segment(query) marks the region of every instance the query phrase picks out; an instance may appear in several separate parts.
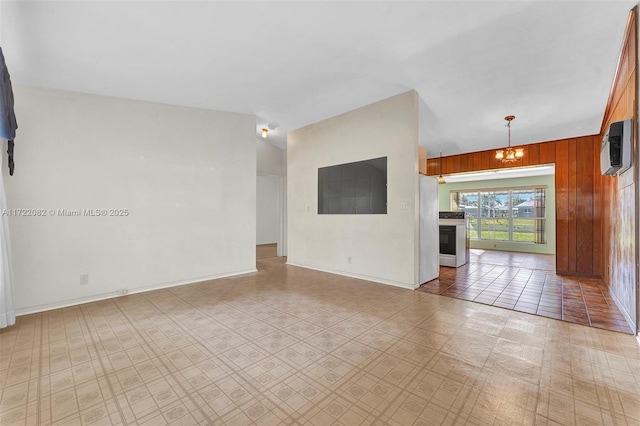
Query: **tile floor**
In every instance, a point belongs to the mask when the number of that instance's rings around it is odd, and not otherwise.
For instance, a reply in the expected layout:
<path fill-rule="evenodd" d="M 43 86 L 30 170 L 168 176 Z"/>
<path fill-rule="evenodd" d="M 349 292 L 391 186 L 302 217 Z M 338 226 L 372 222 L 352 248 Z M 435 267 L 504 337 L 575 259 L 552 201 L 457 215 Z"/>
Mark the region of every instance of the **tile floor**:
<path fill-rule="evenodd" d="M 640 343 L 635 337 L 465 301 L 284 265 L 282 257 L 258 260 L 258 273 L 132 295 L 18 318 L 17 325 L 0 331 L 0 425 L 135 425 L 189 424 L 326 425 L 640 425 Z"/>
<path fill-rule="evenodd" d="M 482 250 L 472 250 L 469 263 L 458 268 L 440 267 L 440 277 L 421 286 L 418 290 L 475 302 L 604 329 L 632 334 L 630 326 L 609 295 L 605 283 L 599 279 L 562 276 L 555 274 L 555 257 L 551 255 L 541 255 Z"/>
<path fill-rule="evenodd" d="M 470 249 L 470 262 L 502 266 L 523 267 L 529 269 L 539 269 L 549 271 L 555 271 L 556 262 L 555 255 L 526 253 L 512 252 L 490 250 Z"/>

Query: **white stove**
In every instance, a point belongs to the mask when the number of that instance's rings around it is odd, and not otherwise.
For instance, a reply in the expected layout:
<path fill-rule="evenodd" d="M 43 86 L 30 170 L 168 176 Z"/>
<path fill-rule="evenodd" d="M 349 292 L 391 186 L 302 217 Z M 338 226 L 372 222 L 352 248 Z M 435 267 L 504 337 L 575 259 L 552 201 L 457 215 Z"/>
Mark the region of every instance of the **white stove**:
<path fill-rule="evenodd" d="M 465 212 L 439 212 L 440 266 L 458 267 L 463 265 L 469 261 L 469 256 L 467 230 L 467 224 L 468 220 L 465 216 Z"/>

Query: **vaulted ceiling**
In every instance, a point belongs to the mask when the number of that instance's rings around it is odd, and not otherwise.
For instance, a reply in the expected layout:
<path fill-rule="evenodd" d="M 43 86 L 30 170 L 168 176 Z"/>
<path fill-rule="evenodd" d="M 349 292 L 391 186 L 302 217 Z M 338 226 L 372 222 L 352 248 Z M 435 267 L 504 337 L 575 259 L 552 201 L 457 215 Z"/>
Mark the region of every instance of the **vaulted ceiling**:
<path fill-rule="evenodd" d="M 2 1 L 0 6 L 1 42 L 14 84 L 51 88 L 218 110 L 256 114 L 257 130 L 271 122 L 277 124 L 268 139 L 280 147 L 286 146 L 286 132 L 411 89 L 419 92 L 422 108 L 421 135 L 430 157 L 489 149 L 506 145 L 507 136 L 503 117 L 512 113 L 517 117 L 512 126 L 513 145 L 598 133 L 614 74 L 628 14 L 637 1 L 410 1 L 287 1 L 283 2 L 87 1 Z M 384 116 L 371 126 L 385 126 Z"/>

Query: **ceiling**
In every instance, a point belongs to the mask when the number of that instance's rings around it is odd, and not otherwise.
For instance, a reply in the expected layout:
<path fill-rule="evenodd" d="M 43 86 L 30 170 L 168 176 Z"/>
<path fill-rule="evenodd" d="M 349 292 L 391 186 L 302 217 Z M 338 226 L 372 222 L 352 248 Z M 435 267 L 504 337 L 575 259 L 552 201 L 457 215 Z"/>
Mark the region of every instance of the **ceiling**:
<path fill-rule="evenodd" d="M 13 83 L 218 110 L 256 114 L 256 134 L 269 123 L 277 124 L 267 140 L 282 147 L 286 146 L 286 132 L 414 88 L 421 97 L 421 141 L 431 157 L 496 148 L 507 144 L 504 116 L 512 114 L 518 118 L 512 123 L 512 145 L 598 133 L 614 74 L 629 11 L 638 1 L 411 1 L 326 1 L 188 2 L 2 1 L 0 7 L 1 39 Z M 372 126 L 385 126 L 383 118 Z"/>

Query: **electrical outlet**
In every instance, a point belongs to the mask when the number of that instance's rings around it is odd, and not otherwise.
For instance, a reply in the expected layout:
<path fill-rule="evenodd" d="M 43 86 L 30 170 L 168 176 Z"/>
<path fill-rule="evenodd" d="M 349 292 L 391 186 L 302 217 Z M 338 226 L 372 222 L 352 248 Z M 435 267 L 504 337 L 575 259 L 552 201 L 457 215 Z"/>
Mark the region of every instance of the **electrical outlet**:
<path fill-rule="evenodd" d="M 349 256 L 348 259 L 348 263 L 351 264 L 352 262 L 352 257 Z"/>
<path fill-rule="evenodd" d="M 81 274 L 80 277 L 80 285 L 88 285 L 89 283 L 89 278 L 88 274 Z"/>

